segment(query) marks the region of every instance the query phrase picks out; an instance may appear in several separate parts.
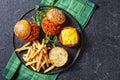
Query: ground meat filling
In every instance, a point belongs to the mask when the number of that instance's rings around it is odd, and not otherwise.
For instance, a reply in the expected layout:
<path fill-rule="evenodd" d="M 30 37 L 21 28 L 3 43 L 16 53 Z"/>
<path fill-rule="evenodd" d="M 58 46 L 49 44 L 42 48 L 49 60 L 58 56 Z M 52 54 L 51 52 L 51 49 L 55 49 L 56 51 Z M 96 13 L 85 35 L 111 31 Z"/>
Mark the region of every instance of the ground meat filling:
<path fill-rule="evenodd" d="M 55 35 L 59 33 L 61 29 L 61 26 L 59 24 L 55 24 L 51 22 L 46 18 L 45 17 L 42 21 L 42 27 L 44 32 L 49 35 Z"/>
<path fill-rule="evenodd" d="M 38 28 L 37 24 L 36 24 L 33 22 L 29 22 L 31 26 L 31 30 L 30 34 L 27 39 L 24 40 L 27 41 L 33 41 L 34 40 L 39 36 L 40 32 L 39 28 Z"/>

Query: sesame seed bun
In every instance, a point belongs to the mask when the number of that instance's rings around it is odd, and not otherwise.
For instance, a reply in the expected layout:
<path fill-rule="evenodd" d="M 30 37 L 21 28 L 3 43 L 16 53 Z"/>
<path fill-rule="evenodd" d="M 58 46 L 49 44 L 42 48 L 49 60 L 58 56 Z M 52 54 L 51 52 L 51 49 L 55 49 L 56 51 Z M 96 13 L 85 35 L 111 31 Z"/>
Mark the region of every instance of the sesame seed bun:
<path fill-rule="evenodd" d="M 62 11 L 58 9 L 54 8 L 50 10 L 49 10 L 46 15 L 48 19 L 49 20 L 54 23 L 57 24 L 61 24 L 65 22 L 66 18 Z"/>

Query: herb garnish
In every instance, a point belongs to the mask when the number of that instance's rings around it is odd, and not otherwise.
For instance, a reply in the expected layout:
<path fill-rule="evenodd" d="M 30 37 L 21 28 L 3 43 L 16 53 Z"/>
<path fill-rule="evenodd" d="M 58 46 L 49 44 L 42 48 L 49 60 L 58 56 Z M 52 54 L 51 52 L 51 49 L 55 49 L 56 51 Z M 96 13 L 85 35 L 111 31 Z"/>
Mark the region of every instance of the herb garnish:
<path fill-rule="evenodd" d="M 48 9 L 43 10 L 39 10 L 40 6 L 39 8 L 39 5 L 37 5 L 35 6 L 36 14 L 35 16 L 32 16 L 33 21 L 40 27 L 41 27 L 41 21 L 45 16 L 46 12 L 47 14 Z M 50 11 L 50 8 L 49 9 Z"/>
<path fill-rule="evenodd" d="M 40 27 L 41 27 L 41 21 L 45 16 L 47 12 L 52 8 L 48 7 L 45 7 L 47 8 L 43 10 L 39 10 L 40 8 L 40 6 L 38 5 L 35 6 L 36 15 L 34 16 L 32 16 L 32 20 Z M 50 6 L 53 6 L 54 4 L 54 2 L 52 2 L 51 1 Z"/>
<path fill-rule="evenodd" d="M 45 16 L 45 10 L 41 10 L 40 12 L 39 7 L 40 9 L 39 5 L 36 5 L 35 7 L 36 15 L 34 16 L 32 16 L 33 21 L 40 27 L 41 27 L 41 23 L 40 20 L 42 20 Z"/>
<path fill-rule="evenodd" d="M 56 42 L 57 44 L 58 38 L 57 36 L 51 36 L 47 34 L 45 34 L 45 43 L 47 44 L 51 44 L 54 48 L 55 46 Z"/>

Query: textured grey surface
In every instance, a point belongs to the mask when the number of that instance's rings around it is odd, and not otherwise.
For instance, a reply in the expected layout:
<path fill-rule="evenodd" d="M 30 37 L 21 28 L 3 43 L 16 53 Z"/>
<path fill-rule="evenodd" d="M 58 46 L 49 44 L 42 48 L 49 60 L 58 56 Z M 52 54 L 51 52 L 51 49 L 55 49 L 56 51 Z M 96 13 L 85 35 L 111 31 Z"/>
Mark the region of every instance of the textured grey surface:
<path fill-rule="evenodd" d="M 58 80 L 120 80 L 120 1 L 118 0 L 91 0 L 99 6 L 99 7 L 95 12 L 86 28 L 84 32 L 85 34 L 85 50 L 83 54 L 79 56 L 79 57 L 75 63 L 71 68 L 64 72 L 59 75 Z M 12 54 L 13 50 L 12 39 L 12 35 L 13 27 L 17 20 L 28 10 L 34 7 L 34 5 L 39 4 L 40 1 L 38 0 L 0 0 L 0 80 L 4 80 L 6 79 L 1 76 L 2 71 L 7 63 L 9 59 Z"/>

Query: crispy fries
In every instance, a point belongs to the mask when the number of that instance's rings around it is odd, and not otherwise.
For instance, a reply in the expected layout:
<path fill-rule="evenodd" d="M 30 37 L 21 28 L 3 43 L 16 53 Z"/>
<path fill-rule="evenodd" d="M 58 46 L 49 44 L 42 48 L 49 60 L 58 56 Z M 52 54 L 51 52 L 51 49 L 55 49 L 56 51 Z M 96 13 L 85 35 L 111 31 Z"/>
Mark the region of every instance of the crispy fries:
<path fill-rule="evenodd" d="M 53 70 L 55 66 L 53 64 L 52 66 L 48 68 L 43 72 L 46 73 L 52 70 L 52 68 Z"/>
<path fill-rule="evenodd" d="M 19 52 L 20 52 L 24 50 L 27 50 L 27 53 L 25 54 L 23 54 L 23 58 L 25 62 L 26 60 L 26 64 L 24 65 L 29 66 L 33 69 L 33 70 L 39 72 L 42 68 L 45 74 L 46 73 L 53 69 L 55 66 L 54 65 L 50 66 L 51 64 L 49 59 L 47 50 L 48 50 L 46 45 L 43 43 L 45 42 L 43 38 L 41 45 L 40 42 L 38 40 L 31 42 L 29 42 L 24 45 L 20 48 L 18 48 L 14 51 Z"/>
<path fill-rule="evenodd" d="M 28 47 L 22 47 L 17 49 L 14 51 L 19 52 L 24 50 L 28 50 L 30 48 Z"/>
<path fill-rule="evenodd" d="M 38 61 L 30 61 L 32 62 L 28 62 L 25 64 L 26 66 L 36 63 Z"/>
<path fill-rule="evenodd" d="M 31 44 L 31 42 L 29 42 L 24 45 L 21 47 L 25 47 Z"/>

